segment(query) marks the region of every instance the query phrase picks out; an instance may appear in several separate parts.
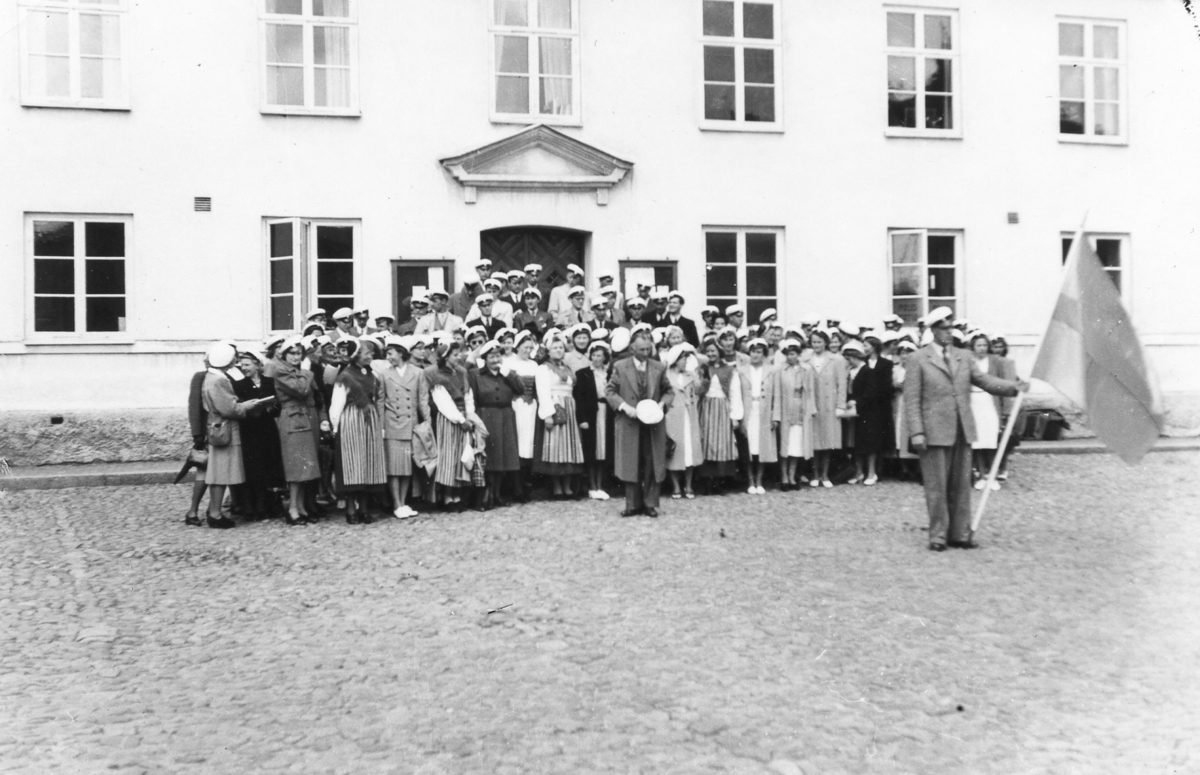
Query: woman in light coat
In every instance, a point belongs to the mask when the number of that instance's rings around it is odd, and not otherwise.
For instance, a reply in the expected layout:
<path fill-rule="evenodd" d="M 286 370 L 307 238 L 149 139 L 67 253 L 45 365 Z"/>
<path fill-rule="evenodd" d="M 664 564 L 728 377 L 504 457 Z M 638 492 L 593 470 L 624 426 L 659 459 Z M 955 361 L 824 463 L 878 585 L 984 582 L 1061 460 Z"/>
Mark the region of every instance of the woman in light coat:
<path fill-rule="evenodd" d="M 394 508 L 394 516 L 401 519 L 414 517 L 418 514 L 407 502 L 413 471 L 412 442 L 414 427 L 429 420 L 429 388 L 427 380 L 421 369 L 409 362 L 413 337 L 390 336 L 386 340 L 386 362 L 374 364 L 375 373 L 383 389 L 377 408 L 378 415 L 382 418 L 386 468 L 389 488 Z"/>
<path fill-rule="evenodd" d="M 672 499 L 694 498 L 693 477 L 695 467 L 703 463 L 703 439 L 699 421 L 699 399 L 700 379 L 694 368 L 689 369 L 689 365 L 698 365 L 694 357 L 695 349 L 687 342 L 680 342 L 670 348 L 665 357 L 667 376 L 675 395 L 675 399 L 665 416 L 667 435 L 674 444 L 673 454 L 668 456 L 667 469 L 671 477 L 673 488 Z"/>
<path fill-rule="evenodd" d="M 748 493 L 761 495 L 766 492 L 762 484 L 764 465 L 777 462 L 778 456 L 776 440 L 777 420 L 773 419 L 775 415 L 774 369 L 766 360 L 769 347 L 764 339 L 754 338 L 748 344 L 749 363 L 739 370 L 742 382 L 742 396 L 746 407 L 743 429 L 747 444 L 747 467 L 750 478 Z"/>
<path fill-rule="evenodd" d="M 798 487 L 797 472 L 800 460 L 812 458 L 811 434 L 808 427 L 816 413 L 816 405 L 814 395 L 814 372 L 809 364 L 801 360 L 803 345 L 797 340 L 790 339 L 784 341 L 779 349 L 785 360 L 775 373 L 775 393 L 777 400 L 774 406 L 774 419 L 779 421 L 781 489 L 785 491 Z"/>
<path fill-rule="evenodd" d="M 812 487 L 823 486 L 830 489 L 833 485 L 829 477 L 830 458 L 832 451 L 842 448 L 842 422 L 837 411 L 846 409 L 848 382 L 848 367 L 843 357 L 828 350 L 831 335 L 823 330 L 814 330 L 810 342 L 813 354 L 810 364 L 815 371 L 814 396 L 817 411 L 812 424 L 812 447 L 814 451 L 813 477 L 810 483 Z"/>

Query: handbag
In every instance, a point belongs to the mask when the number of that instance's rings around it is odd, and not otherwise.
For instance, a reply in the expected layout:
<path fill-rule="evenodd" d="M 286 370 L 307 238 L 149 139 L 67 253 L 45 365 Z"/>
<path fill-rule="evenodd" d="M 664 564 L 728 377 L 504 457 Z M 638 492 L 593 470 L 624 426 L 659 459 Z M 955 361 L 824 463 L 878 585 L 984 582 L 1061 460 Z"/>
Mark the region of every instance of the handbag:
<path fill-rule="evenodd" d="M 219 448 L 229 446 L 232 440 L 232 427 L 230 421 L 224 418 L 209 421 L 207 438 L 209 445 Z"/>

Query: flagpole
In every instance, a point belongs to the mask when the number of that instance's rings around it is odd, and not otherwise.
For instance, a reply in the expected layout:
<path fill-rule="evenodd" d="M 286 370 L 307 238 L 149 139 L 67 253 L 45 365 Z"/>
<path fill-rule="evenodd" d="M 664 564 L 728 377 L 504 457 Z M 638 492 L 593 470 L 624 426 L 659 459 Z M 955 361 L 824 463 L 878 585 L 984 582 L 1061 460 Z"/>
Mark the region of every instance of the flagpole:
<path fill-rule="evenodd" d="M 971 535 L 977 531 L 983 515 L 1002 460 L 1016 423 L 1026 392 L 1020 390 L 1012 407 L 989 471 L 986 485 L 971 522 Z M 1066 280 L 1078 261 L 1082 246 L 1082 241 L 1085 237 L 1084 230 L 1087 219 L 1087 212 L 1074 236 L 1067 260 L 1064 265 L 1058 294 L 1053 297 L 1053 305 L 1047 318 L 1047 323 L 1035 348 L 1031 364 L 1036 365 L 1046 338 L 1053 315 Z"/>

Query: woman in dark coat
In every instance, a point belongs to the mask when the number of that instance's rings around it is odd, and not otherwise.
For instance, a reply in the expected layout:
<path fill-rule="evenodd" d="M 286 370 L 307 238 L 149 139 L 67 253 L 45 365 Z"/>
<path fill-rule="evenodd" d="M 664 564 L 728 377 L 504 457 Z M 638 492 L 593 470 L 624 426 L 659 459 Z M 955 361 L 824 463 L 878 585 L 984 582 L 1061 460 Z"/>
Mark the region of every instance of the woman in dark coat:
<path fill-rule="evenodd" d="M 609 496 L 606 490 L 605 473 L 609 469 L 612 457 L 614 424 L 611 410 L 605 398 L 605 387 L 611 375 L 609 345 L 600 340 L 591 344 L 589 351 L 590 365 L 577 371 L 573 395 L 580 427 L 584 458 L 589 478 L 589 499 L 608 500 Z"/>
<path fill-rule="evenodd" d="M 863 364 L 853 378 L 852 390 L 857 416 L 854 420 L 854 449 L 861 463 L 865 462 L 866 477 L 862 484 L 870 486 L 877 483 L 876 463 L 879 457 L 893 451 L 895 439 L 892 412 L 892 361 L 880 355 L 881 343 L 879 339 L 869 336 L 863 339 Z"/>
<path fill-rule="evenodd" d="M 242 445 L 245 480 L 242 490 L 244 497 L 242 501 L 246 516 L 252 519 L 260 519 L 272 516 L 279 501 L 272 502 L 270 490 L 284 486 L 280 442 L 276 421 L 280 411 L 278 403 L 274 402 L 248 414 L 241 422 Z M 276 391 L 274 380 L 263 375 L 263 362 L 260 355 L 250 352 L 239 353 L 238 366 L 245 378 L 232 382 L 233 390 L 239 401 L 261 398 L 275 399 Z"/>
<path fill-rule="evenodd" d="M 471 372 L 468 378 L 471 392 L 474 397 L 476 410 L 488 433 L 485 444 L 486 462 L 485 466 L 487 487 L 477 504 L 477 509 L 486 510 L 495 505 L 508 505 L 509 501 L 501 495 L 502 482 L 520 471 L 521 466 L 519 454 L 516 417 L 512 402 L 524 393 L 524 383 L 516 373 L 502 367 L 503 348 L 493 339 L 481 348 L 479 355 L 485 359 L 484 367 Z"/>
<path fill-rule="evenodd" d="M 289 489 L 289 516 L 285 522 L 289 525 L 302 525 L 317 518 L 306 495 L 311 496 L 307 484 L 320 479 L 321 473 L 318 458 L 318 442 L 320 431 L 329 429 L 328 422 L 321 415 L 324 404 L 311 372 L 301 368 L 303 346 L 299 337 L 291 337 L 281 345 L 273 366 L 276 396 L 280 406 L 280 415 L 277 422 L 285 478 Z"/>

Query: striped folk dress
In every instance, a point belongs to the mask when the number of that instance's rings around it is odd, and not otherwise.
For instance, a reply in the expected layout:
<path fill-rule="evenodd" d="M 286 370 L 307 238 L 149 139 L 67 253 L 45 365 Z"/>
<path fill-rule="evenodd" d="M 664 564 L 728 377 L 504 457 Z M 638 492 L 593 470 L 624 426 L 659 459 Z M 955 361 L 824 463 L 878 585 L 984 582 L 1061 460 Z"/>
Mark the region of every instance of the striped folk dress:
<path fill-rule="evenodd" d="M 539 367 L 536 382 L 538 392 L 540 453 L 534 460 L 534 473 L 556 476 L 577 474 L 581 472 L 584 461 L 582 440 L 578 422 L 573 394 L 575 374 L 565 367 L 546 363 Z M 555 407 L 561 407 L 562 421 L 547 427 L 546 420 L 555 416 Z"/>
<path fill-rule="evenodd" d="M 350 365 L 340 373 L 336 381 L 330 415 L 337 415 L 337 440 L 335 460 L 338 494 L 373 491 L 386 484 L 387 473 L 382 424 L 376 408 L 377 402 L 382 395 L 383 387 L 372 373 Z"/>
<path fill-rule="evenodd" d="M 704 461 L 699 470 L 701 476 L 713 478 L 725 478 L 735 476 L 738 457 L 737 442 L 734 434 L 731 408 L 735 402 L 740 407 L 740 380 L 732 367 L 725 366 L 715 368 L 706 393 L 700 401 L 699 414 Z M 737 391 L 733 396 L 726 394 L 726 383 L 731 393 Z"/>
<path fill-rule="evenodd" d="M 462 487 L 471 485 L 470 471 L 462 462 L 462 456 L 469 430 L 453 423 L 444 414 L 438 413 L 435 432 L 438 452 L 435 474 L 435 482 L 446 487 Z"/>

